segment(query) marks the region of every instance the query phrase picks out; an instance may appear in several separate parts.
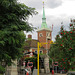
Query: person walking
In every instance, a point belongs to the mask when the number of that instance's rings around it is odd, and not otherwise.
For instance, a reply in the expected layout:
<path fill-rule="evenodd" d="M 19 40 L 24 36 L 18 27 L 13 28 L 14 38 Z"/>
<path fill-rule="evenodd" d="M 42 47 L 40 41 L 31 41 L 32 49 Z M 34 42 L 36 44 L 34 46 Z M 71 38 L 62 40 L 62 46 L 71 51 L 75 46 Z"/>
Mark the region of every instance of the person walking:
<path fill-rule="evenodd" d="M 54 75 L 54 70 L 52 68 L 52 75 Z"/>
<path fill-rule="evenodd" d="M 31 69 L 28 65 L 27 69 L 29 73 L 29 75 L 31 75 Z"/>
<path fill-rule="evenodd" d="M 26 75 L 29 75 L 29 72 L 26 72 Z"/>

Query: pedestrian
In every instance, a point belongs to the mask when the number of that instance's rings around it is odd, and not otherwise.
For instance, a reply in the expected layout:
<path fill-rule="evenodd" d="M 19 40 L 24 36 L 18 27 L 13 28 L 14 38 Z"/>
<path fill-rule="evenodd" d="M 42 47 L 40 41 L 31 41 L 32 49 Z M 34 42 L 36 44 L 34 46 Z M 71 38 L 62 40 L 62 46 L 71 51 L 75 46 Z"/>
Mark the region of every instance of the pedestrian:
<path fill-rule="evenodd" d="M 29 75 L 31 75 L 31 69 L 28 65 L 27 70 L 29 71 Z"/>
<path fill-rule="evenodd" d="M 26 75 L 29 75 L 29 72 L 26 72 Z"/>
<path fill-rule="evenodd" d="M 52 75 L 54 75 L 54 70 L 52 68 Z"/>

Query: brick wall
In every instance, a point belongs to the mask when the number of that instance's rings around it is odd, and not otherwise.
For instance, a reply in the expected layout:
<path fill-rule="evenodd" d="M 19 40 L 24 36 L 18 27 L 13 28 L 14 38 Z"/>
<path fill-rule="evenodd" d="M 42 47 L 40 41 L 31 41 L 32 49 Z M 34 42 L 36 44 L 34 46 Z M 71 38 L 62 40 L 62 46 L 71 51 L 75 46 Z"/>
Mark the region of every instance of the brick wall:
<path fill-rule="evenodd" d="M 46 30 L 41 30 L 43 31 L 39 31 L 38 34 L 38 38 L 39 42 L 46 42 L 46 35 L 48 31 L 50 34 L 51 37 L 51 32 Z M 48 44 L 47 45 L 47 49 L 51 48 L 50 47 L 50 44 Z M 46 45 L 44 45 L 43 46 L 46 50 Z M 47 40 L 48 43 L 52 40 Z M 39 35 L 42 33 L 42 36 Z"/>

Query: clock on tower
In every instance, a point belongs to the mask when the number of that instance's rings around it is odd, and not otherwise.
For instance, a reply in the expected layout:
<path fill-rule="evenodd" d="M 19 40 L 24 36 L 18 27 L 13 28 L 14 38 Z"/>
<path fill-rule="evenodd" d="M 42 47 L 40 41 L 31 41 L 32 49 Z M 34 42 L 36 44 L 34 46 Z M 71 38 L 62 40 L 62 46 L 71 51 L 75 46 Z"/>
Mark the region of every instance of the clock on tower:
<path fill-rule="evenodd" d="M 51 33 L 49 32 L 47 32 L 46 35 L 47 40 L 51 40 Z"/>

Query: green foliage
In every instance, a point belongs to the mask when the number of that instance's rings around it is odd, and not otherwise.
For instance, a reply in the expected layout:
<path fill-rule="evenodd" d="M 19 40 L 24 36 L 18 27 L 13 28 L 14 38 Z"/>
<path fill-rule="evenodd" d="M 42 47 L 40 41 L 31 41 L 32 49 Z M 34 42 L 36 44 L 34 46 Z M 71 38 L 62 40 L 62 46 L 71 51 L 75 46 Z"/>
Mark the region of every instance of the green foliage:
<path fill-rule="evenodd" d="M 6 0 L 0 0 L 0 10 L 1 8 L 0 13 L 0 30 L 4 30 L 13 31 L 22 31 L 20 30 L 27 31 L 32 31 L 33 29 L 33 27 L 29 25 L 29 23 L 27 22 L 27 18 L 28 19 L 30 15 L 36 14 L 36 12 L 34 10 L 36 9 L 28 7 L 26 5 L 18 3 L 17 0 L 10 0 L 12 1 Z"/>
<path fill-rule="evenodd" d="M 7 64 L 11 65 L 9 64 L 11 63 L 11 59 L 13 60 L 20 57 L 21 55 L 22 57 L 22 52 L 26 37 L 24 33 L 24 31 L 29 32 L 27 31 L 32 31 L 34 29 L 31 24 L 28 23 L 28 19 L 31 14 L 32 17 L 32 15 L 37 13 L 34 8 L 29 7 L 23 4 L 17 2 L 17 0 L 0 0 L 0 61 L 1 63 L 3 59 L 6 63 Z"/>
<path fill-rule="evenodd" d="M 46 55 L 42 53 L 41 53 L 38 55 Z"/>
<path fill-rule="evenodd" d="M 51 50 L 49 56 L 50 54 L 50 58 L 51 57 L 55 60 L 53 61 L 58 61 L 59 63 L 59 67 L 63 68 L 66 72 L 67 71 L 70 69 L 73 69 L 71 70 L 75 69 L 75 25 L 70 25 L 70 30 L 68 31 L 64 30 L 64 28 L 62 25 L 59 33 L 56 37 L 56 41 L 55 42 L 56 44 L 51 46 Z"/>
<path fill-rule="evenodd" d="M 1 73 L 5 72 L 5 68 L 4 67 L 0 65 L 0 73 Z"/>
<path fill-rule="evenodd" d="M 21 53 L 22 52 L 25 39 L 25 37 L 24 32 L 20 31 L 22 32 L 19 31 L 17 32 L 18 31 L 14 32 L 5 31 L 7 32 L 2 31 L 2 33 L 0 35 L 0 40 L 4 41 L 2 42 L 0 42 L 0 61 L 4 59 L 6 62 L 7 63 L 11 61 L 11 59 L 14 59 L 18 57 Z M 2 35 L 4 36 L 1 36 Z"/>
<path fill-rule="evenodd" d="M 52 64 L 52 58 L 49 58 L 49 64 Z"/>

